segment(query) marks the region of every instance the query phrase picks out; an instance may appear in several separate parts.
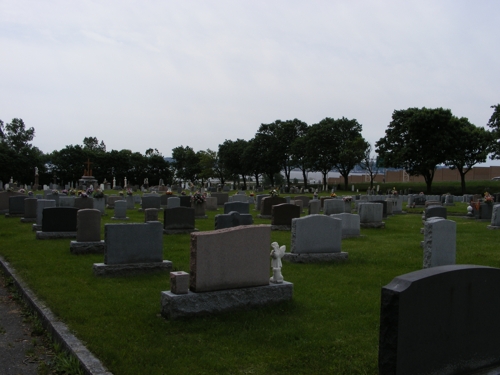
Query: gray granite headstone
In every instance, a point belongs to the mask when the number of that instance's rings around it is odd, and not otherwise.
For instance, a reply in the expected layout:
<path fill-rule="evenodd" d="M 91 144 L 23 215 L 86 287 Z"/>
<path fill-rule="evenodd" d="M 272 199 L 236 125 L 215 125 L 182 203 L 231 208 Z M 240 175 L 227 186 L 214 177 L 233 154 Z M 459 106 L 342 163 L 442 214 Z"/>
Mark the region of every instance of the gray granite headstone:
<path fill-rule="evenodd" d="M 229 201 L 229 194 L 227 193 L 212 193 L 211 196 L 217 198 L 217 205 L 219 206 L 223 206 L 224 204 L 225 203 Z"/>
<path fill-rule="evenodd" d="M 224 213 L 226 214 L 234 211 L 243 214 L 249 214 L 250 210 L 249 205 L 249 203 L 238 201 L 234 201 L 232 202 L 228 202 L 224 203 Z"/>
<path fill-rule="evenodd" d="M 114 202 L 114 214 L 113 219 L 119 219 L 124 220 L 128 219 L 127 214 L 127 202 L 124 200 L 118 200 Z"/>
<path fill-rule="evenodd" d="M 221 214 L 215 216 L 215 230 L 234 227 L 242 225 L 253 225 L 253 216 L 250 214 L 242 214 L 234 211 L 227 214 Z"/>
<path fill-rule="evenodd" d="M 12 215 L 24 215 L 25 204 L 24 201 L 29 197 L 25 195 L 20 195 L 22 196 L 13 196 L 9 197 L 9 214 Z"/>
<path fill-rule="evenodd" d="M 426 219 L 424 226 L 424 254 L 423 267 L 425 268 L 455 264 L 456 252 L 456 222 L 437 217 Z"/>
<path fill-rule="evenodd" d="M 342 238 L 356 237 L 360 237 L 360 216 L 356 214 L 344 213 L 338 214 L 330 215 L 331 217 L 339 219 L 342 221 Z"/>
<path fill-rule="evenodd" d="M 180 198 L 178 197 L 169 197 L 168 200 L 167 204 L 167 208 L 171 208 L 180 207 Z"/>
<path fill-rule="evenodd" d="M 105 224 L 105 234 L 106 250 L 104 263 L 108 265 L 119 264 L 163 262 L 163 241 L 162 226 L 160 222 L 149 222 L 142 224 L 138 223 L 128 224 Z"/>
<path fill-rule="evenodd" d="M 22 196 L 26 197 L 26 195 L 21 193 L 9 191 L 1 191 L 0 194 L 0 212 L 5 213 L 7 213 L 9 209 L 9 201 L 10 197 L 17 196 Z"/>
<path fill-rule="evenodd" d="M 217 206 L 217 198 L 213 197 L 206 197 L 206 210 L 209 211 L 217 211 L 218 207 Z"/>
<path fill-rule="evenodd" d="M 299 254 L 304 253 L 336 253 L 341 252 L 342 226 L 341 220 L 329 216 L 321 215 L 309 215 L 302 218 L 295 218 L 292 220 L 291 239 L 291 248 L 290 252 Z"/>
<path fill-rule="evenodd" d="M 345 212 L 345 204 L 343 200 L 341 199 L 330 199 L 324 201 L 323 212 L 325 215 L 329 215 L 341 213 Z"/>
<path fill-rule="evenodd" d="M 41 227 L 42 223 L 43 213 L 43 209 L 51 207 L 56 207 L 56 203 L 54 200 L 38 199 L 37 206 L 37 219 L 36 224 Z"/>
<path fill-rule="evenodd" d="M 75 197 L 73 196 L 65 196 L 59 198 L 59 206 L 62 207 L 74 207 L 75 199 Z"/>
<path fill-rule="evenodd" d="M 382 222 L 383 216 L 383 205 L 379 203 L 360 203 L 358 207 L 358 213 L 360 217 L 360 223 L 371 223 Z"/>
<path fill-rule="evenodd" d="M 269 194 L 260 194 L 256 196 L 255 210 L 260 211 L 260 208 L 262 199 L 263 199 L 270 196 Z"/>
<path fill-rule="evenodd" d="M 156 195 L 154 196 L 143 196 L 142 199 L 142 209 L 144 210 L 149 208 L 153 208 L 160 209 L 161 207 L 161 200 L 160 196 Z"/>
<path fill-rule="evenodd" d="M 446 207 L 442 206 L 430 206 L 425 209 L 424 216 L 425 219 L 428 219 L 432 217 L 440 217 L 446 219 L 447 217 L 447 211 Z"/>
<path fill-rule="evenodd" d="M 319 214 L 320 212 L 321 204 L 320 200 L 310 200 L 308 206 L 308 214 L 311 215 Z"/>
<path fill-rule="evenodd" d="M 410 375 L 433 374 L 447 375 L 456 374 L 476 374 L 476 370 L 491 366 L 497 367 L 479 374 L 498 374 L 500 362 L 498 351 L 500 347 L 500 300 L 497 295 L 500 282 L 500 269 L 470 265 L 455 265 L 429 268 L 396 277 L 387 285 L 382 288 L 381 298 L 379 348 L 379 375 Z"/>
<path fill-rule="evenodd" d="M 37 212 L 37 206 L 38 200 L 35 198 L 26 198 L 24 201 L 25 206 L 24 213 L 24 218 L 27 219 L 35 219 L 36 222 Z"/>
<path fill-rule="evenodd" d="M 495 228 L 493 229 L 500 228 L 500 204 L 498 204 L 493 206 L 493 210 L 492 215 L 491 222 L 490 226 L 493 227 Z"/>
<path fill-rule="evenodd" d="M 144 210 L 145 218 L 145 222 L 154 221 L 158 221 L 158 216 L 159 210 L 156 208 L 149 208 Z"/>

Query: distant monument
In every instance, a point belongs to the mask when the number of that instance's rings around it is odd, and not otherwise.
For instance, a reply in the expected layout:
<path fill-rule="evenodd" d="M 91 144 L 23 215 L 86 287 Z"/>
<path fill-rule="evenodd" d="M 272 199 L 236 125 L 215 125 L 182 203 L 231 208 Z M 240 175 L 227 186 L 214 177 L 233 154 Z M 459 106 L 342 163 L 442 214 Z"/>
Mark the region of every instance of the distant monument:
<path fill-rule="evenodd" d="M 79 181 L 80 186 L 87 188 L 91 186 L 97 187 L 97 181 L 92 175 L 92 170 L 90 167 L 91 164 L 93 164 L 89 159 L 88 160 L 85 164 L 86 164 L 86 169 L 84 169 L 84 172 L 82 177 Z"/>

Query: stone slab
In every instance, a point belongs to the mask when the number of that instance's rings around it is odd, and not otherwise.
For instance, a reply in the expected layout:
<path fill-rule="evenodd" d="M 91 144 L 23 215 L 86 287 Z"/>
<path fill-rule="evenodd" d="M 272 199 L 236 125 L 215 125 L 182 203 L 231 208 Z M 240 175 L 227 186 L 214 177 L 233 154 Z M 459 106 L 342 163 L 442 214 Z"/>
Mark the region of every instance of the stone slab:
<path fill-rule="evenodd" d="M 75 232 L 49 232 L 37 231 L 36 234 L 36 239 L 42 240 L 45 239 L 69 239 L 76 238 L 77 233 Z"/>
<path fill-rule="evenodd" d="M 282 259 L 294 263 L 316 263 L 339 262 L 346 261 L 348 258 L 348 252 L 339 252 L 337 253 L 304 253 L 298 254 L 286 253 Z"/>
<path fill-rule="evenodd" d="M 70 244 L 70 252 L 77 255 L 82 254 L 105 254 L 106 245 L 104 241 L 87 242 L 83 242 L 71 241 Z"/>
<path fill-rule="evenodd" d="M 188 294 L 174 294 L 169 291 L 161 292 L 161 315 L 168 319 L 176 319 L 184 317 L 192 317 L 206 315 L 210 315 L 224 312 L 240 310 L 246 310 L 250 308 L 256 308 L 291 300 L 293 296 L 293 284 L 285 281 L 282 283 L 263 286 L 198 293 L 189 291 Z"/>
<path fill-rule="evenodd" d="M 165 260 L 161 262 L 143 263 L 121 264 L 117 264 L 109 265 L 102 263 L 93 263 L 93 272 L 95 276 L 123 276 L 136 275 L 155 272 L 170 272 L 172 269 L 172 261 Z"/>

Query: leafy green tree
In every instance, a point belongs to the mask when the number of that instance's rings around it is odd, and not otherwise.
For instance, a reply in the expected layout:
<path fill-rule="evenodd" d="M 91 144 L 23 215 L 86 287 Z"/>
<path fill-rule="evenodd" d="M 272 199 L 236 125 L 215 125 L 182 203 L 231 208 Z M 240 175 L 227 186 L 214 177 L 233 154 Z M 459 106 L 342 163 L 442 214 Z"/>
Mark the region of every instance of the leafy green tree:
<path fill-rule="evenodd" d="M 409 175 L 420 175 L 424 177 L 427 187 L 427 193 L 431 192 L 432 183 L 437 165 L 444 163 L 451 147 L 454 136 L 454 131 L 451 120 L 453 116 L 450 110 L 441 108 L 430 109 L 425 108 L 409 108 L 405 110 L 395 110 L 392 115 L 392 120 L 385 132 L 385 136 L 376 143 L 376 150 L 383 162 L 384 167 L 404 168 Z"/>
<path fill-rule="evenodd" d="M 245 167 L 249 174 L 255 177 L 256 187 L 260 187 L 260 178 L 263 174 L 266 167 L 266 162 L 265 158 L 261 153 L 260 147 L 255 138 L 249 140 L 247 146 L 244 151 L 242 156 Z"/>
<path fill-rule="evenodd" d="M 208 149 L 206 151 L 202 150 L 197 152 L 200 162 L 201 172 L 199 176 L 203 180 L 208 180 L 211 178 L 217 178 L 223 186 L 228 174 L 223 162 L 221 160 L 218 152 Z"/>
<path fill-rule="evenodd" d="M 366 149 L 365 152 L 363 159 L 360 164 L 361 168 L 363 168 L 368 173 L 370 180 L 370 189 L 373 189 L 373 186 L 374 180 L 378 174 L 378 172 L 377 159 L 372 157 L 372 148 L 370 144 Z"/>
<path fill-rule="evenodd" d="M 270 149 L 273 155 L 273 157 L 279 161 L 281 168 L 284 172 L 287 185 L 290 186 L 290 178 L 291 170 L 297 166 L 293 151 L 294 151 L 293 144 L 297 139 L 304 137 L 306 131 L 308 127 L 306 123 L 297 119 L 284 121 L 278 120 L 270 124 L 263 124 L 262 123 L 256 135 L 262 135 L 267 137 Z"/>
<path fill-rule="evenodd" d="M 90 156 L 89 152 L 79 145 L 69 145 L 58 151 L 53 151 L 49 156 L 49 173 L 59 179 L 59 183 L 63 184 L 72 182 L 76 182 L 83 176 L 85 168 L 85 163 L 89 160 Z"/>
<path fill-rule="evenodd" d="M 323 185 L 326 189 L 327 183 L 327 175 L 333 168 L 335 164 L 335 156 L 333 152 L 334 142 L 334 133 L 335 131 L 334 120 L 330 118 L 325 118 L 325 119 L 316 124 L 312 125 L 307 132 L 305 140 L 306 148 L 306 158 L 309 162 L 313 171 L 317 171 L 322 173 L 323 181 Z"/>
<path fill-rule="evenodd" d="M 149 185 L 159 185 L 160 179 L 162 179 L 164 183 L 170 184 L 172 181 L 172 174 L 170 170 L 170 164 L 156 148 L 151 150 L 151 149 L 146 150 L 144 158 L 146 166 L 145 174 L 148 179 Z"/>
<path fill-rule="evenodd" d="M 291 150 L 293 157 L 293 165 L 294 165 L 301 170 L 303 176 L 304 186 L 307 190 L 308 185 L 307 176 L 307 172 L 312 170 L 312 161 L 308 158 L 307 145 L 307 132 L 308 128 L 304 131 L 304 135 L 295 139 L 292 143 Z"/>
<path fill-rule="evenodd" d="M 280 173 L 282 164 L 280 158 L 278 158 L 273 150 L 274 140 L 272 135 L 261 132 L 257 132 L 254 138 L 249 142 L 244 154 L 245 155 L 244 162 L 248 166 L 249 174 L 253 174 L 256 178 L 256 186 L 258 186 L 258 175 L 266 175 L 268 178 L 271 186 L 277 186 L 274 177 L 277 173 Z"/>
<path fill-rule="evenodd" d="M 459 118 L 453 117 L 450 124 L 453 128 L 454 135 L 452 144 L 446 156 L 445 164 L 452 169 L 457 169 L 461 178 L 462 195 L 466 193 L 466 187 L 465 176 L 472 168 L 475 164 L 485 162 L 490 151 L 493 141 L 493 137 L 492 133 L 481 127 L 477 127 L 469 122 L 468 118 Z"/>
<path fill-rule="evenodd" d="M 5 124 L 0 120 L 0 162 L 2 166 L 0 169 L 0 179 L 7 181 L 12 177 L 20 183 L 24 183 L 29 184 L 34 182 L 34 168 L 39 167 L 39 173 L 43 173 L 45 170 L 43 154 L 38 148 L 34 147 L 31 143 L 35 135 L 35 131 L 32 127 L 27 129 L 22 119 L 15 118 L 9 123 Z"/>
<path fill-rule="evenodd" d="M 172 157 L 174 160 L 172 164 L 175 169 L 175 177 L 181 180 L 188 181 L 195 183 L 201 170 L 200 165 L 200 161 L 198 156 L 191 147 L 187 146 L 186 147 L 180 146 L 172 149 Z"/>
<path fill-rule="evenodd" d="M 97 138 L 95 137 L 85 137 L 83 141 L 84 149 L 93 152 L 106 152 L 106 147 L 103 141 L 99 142 Z"/>
<path fill-rule="evenodd" d="M 248 145 L 248 141 L 241 139 L 237 139 L 236 141 L 226 140 L 221 144 L 220 143 L 218 153 L 221 162 L 224 166 L 228 174 L 232 176 L 233 180 L 238 181 L 240 176 L 243 183 L 243 188 L 245 191 L 247 187 L 246 185 L 247 177 L 252 171 L 248 169 L 248 165 L 244 161 L 244 153 Z"/>
<path fill-rule="evenodd" d="M 492 115 L 489 120 L 487 124 L 492 129 L 492 133 L 493 139 L 491 146 L 492 159 L 500 159 L 500 104 L 491 106 L 494 110 Z"/>

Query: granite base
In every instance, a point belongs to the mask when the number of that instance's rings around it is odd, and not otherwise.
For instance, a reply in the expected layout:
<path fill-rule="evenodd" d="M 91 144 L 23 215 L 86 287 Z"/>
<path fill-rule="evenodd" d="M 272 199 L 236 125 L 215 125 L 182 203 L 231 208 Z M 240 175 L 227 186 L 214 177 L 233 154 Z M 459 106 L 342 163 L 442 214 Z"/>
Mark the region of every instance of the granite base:
<path fill-rule="evenodd" d="M 165 272 L 170 272 L 172 269 L 172 261 L 165 260 L 161 262 L 143 263 L 137 263 L 109 265 L 102 263 L 93 263 L 93 272 L 95 276 L 125 276 L 142 274 L 146 273 L 162 271 Z"/>
<path fill-rule="evenodd" d="M 274 231 L 291 231 L 291 226 L 283 225 L 271 225 L 271 230 Z"/>
<path fill-rule="evenodd" d="M 316 263 L 339 262 L 346 261 L 348 258 L 348 252 L 339 252 L 337 253 L 303 253 L 299 254 L 291 253 L 286 253 L 282 259 L 294 263 Z"/>
<path fill-rule="evenodd" d="M 26 218 L 22 217 L 20 220 L 21 223 L 32 223 L 37 221 L 37 219 L 35 218 Z"/>
<path fill-rule="evenodd" d="M 33 231 L 41 231 L 42 227 L 42 225 L 34 224 L 33 223 L 32 230 Z"/>
<path fill-rule="evenodd" d="M 285 281 L 283 283 L 277 284 L 271 283 L 265 286 L 225 290 L 211 292 L 197 293 L 189 291 L 188 294 L 174 294 L 169 291 L 165 291 L 161 292 L 161 313 L 165 318 L 170 319 L 208 315 L 237 310 L 245 310 L 291 300 L 293 296 L 293 284 Z"/>
<path fill-rule="evenodd" d="M 487 229 L 494 230 L 496 230 L 500 229 L 500 226 L 495 226 L 489 225 L 488 224 Z"/>
<path fill-rule="evenodd" d="M 193 232 L 197 232 L 200 231 L 196 228 L 192 229 L 165 229 L 163 230 L 163 234 L 171 235 L 172 234 L 188 234 Z"/>
<path fill-rule="evenodd" d="M 104 241 L 87 242 L 83 242 L 71 241 L 70 246 L 70 252 L 77 255 L 82 254 L 104 254 L 106 249 L 106 245 Z"/>
<path fill-rule="evenodd" d="M 18 218 L 24 216 L 24 214 L 19 214 L 5 213 L 5 217 L 8 218 Z"/>
<path fill-rule="evenodd" d="M 129 217 L 119 218 L 115 217 L 111 217 L 111 220 L 117 220 L 128 221 L 129 219 Z"/>
<path fill-rule="evenodd" d="M 363 228 L 385 228 L 385 222 L 372 222 L 368 223 L 360 223 L 360 227 Z"/>
<path fill-rule="evenodd" d="M 36 234 L 36 239 L 42 240 L 45 239 L 67 239 L 76 238 L 76 232 L 49 232 L 37 231 Z"/>

